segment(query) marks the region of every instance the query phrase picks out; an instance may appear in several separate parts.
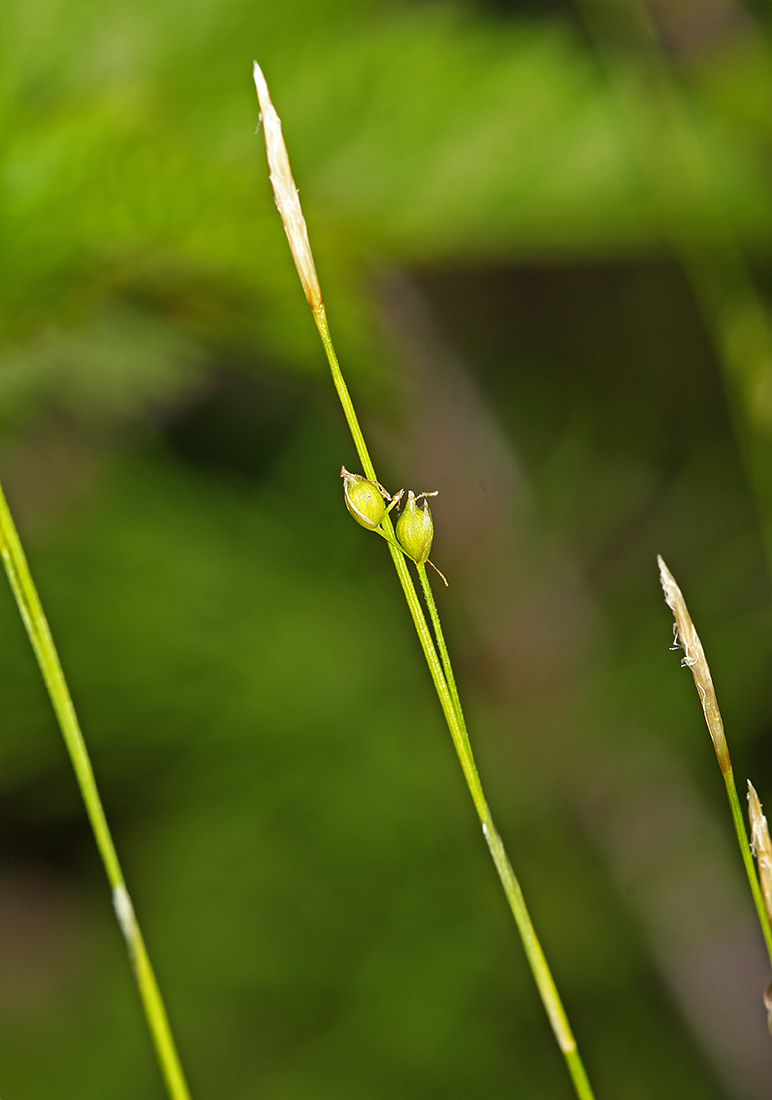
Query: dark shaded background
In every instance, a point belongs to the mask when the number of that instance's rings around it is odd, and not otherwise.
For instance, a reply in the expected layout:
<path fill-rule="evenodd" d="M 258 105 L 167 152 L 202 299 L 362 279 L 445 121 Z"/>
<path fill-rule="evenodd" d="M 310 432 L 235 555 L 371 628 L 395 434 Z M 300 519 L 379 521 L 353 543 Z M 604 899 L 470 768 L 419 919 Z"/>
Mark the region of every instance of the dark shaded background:
<path fill-rule="evenodd" d="M 6 0 L 2 13 L 0 469 L 69 676 L 107 810 L 196 1097 L 274 1100 L 542 1100 L 572 1096 L 482 838 L 383 544 L 354 525 L 342 505 L 339 466 L 357 466 L 270 194 L 250 73 L 257 56 L 282 116 L 339 354 L 367 428 L 380 478 L 391 488 L 438 489 L 434 559 L 451 580 L 439 598 L 484 782 L 573 1021 L 598 1097 L 761 1100 L 772 1095 L 772 1050 L 760 998 L 769 976 L 720 781 L 689 673 L 680 670 L 654 564 L 661 551 L 682 585 L 711 660 L 741 789 L 748 775 L 772 806 L 769 443 L 772 373 L 764 299 L 772 281 L 772 64 L 768 4 L 726 0 L 628 1 L 447 4 L 390 0 L 163 0 Z M 5 1100 L 161 1098 L 162 1091 L 104 879 L 73 777 L 10 593 L 0 586 L 0 1096 Z"/>

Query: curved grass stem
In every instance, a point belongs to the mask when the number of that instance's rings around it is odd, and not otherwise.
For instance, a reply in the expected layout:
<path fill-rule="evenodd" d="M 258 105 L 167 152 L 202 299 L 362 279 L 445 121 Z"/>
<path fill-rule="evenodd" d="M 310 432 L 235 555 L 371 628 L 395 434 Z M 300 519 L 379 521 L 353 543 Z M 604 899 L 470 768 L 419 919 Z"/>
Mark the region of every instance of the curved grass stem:
<path fill-rule="evenodd" d="M 43 609 L 6 499 L 0 486 L 0 555 L 54 709 L 76 776 L 88 816 L 112 891 L 115 911 L 126 941 L 141 1000 L 161 1071 L 171 1100 L 190 1100 L 189 1094 L 164 1005 L 128 892 L 97 788 L 91 764 L 66 681 Z"/>

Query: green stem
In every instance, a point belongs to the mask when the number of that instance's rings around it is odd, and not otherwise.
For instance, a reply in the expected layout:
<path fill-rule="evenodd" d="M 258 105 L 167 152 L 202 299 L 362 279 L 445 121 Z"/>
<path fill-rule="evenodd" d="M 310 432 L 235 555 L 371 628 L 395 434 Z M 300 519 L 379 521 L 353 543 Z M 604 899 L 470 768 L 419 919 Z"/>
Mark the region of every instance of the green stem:
<path fill-rule="evenodd" d="M 744 819 L 733 775 L 731 764 L 723 774 L 735 829 L 758 917 L 770 959 L 772 964 L 772 928 L 767 916 L 756 870 L 754 865 Z"/>
<path fill-rule="evenodd" d="M 457 731 L 451 725 L 451 733 L 481 821 L 483 832 L 519 931 L 530 966 L 559 1045 L 564 1055 L 578 1095 L 582 1100 L 592 1097 L 592 1091 L 556 986 L 531 920 L 521 889 L 487 805 L 477 771 L 440 619 L 424 563 L 416 563 L 417 569 L 435 633 L 448 689 L 454 706 Z"/>
<path fill-rule="evenodd" d="M 0 555 L 56 714 L 112 891 L 115 910 L 126 941 L 148 1025 L 169 1095 L 174 1100 L 190 1100 L 189 1094 L 161 996 L 125 884 L 123 875 L 98 792 L 91 764 L 57 652 L 6 499 L 0 485 Z"/>
<path fill-rule="evenodd" d="M 565 1059 L 577 1096 L 581 1100 L 594 1100 L 594 1095 L 558 992 L 526 906 L 519 883 L 508 859 L 503 843 L 488 813 L 488 819 L 482 823 L 485 837 L 517 925 L 529 964 L 554 1033 Z"/>
<path fill-rule="evenodd" d="M 389 548 L 469 790 L 483 828 L 483 832 L 517 926 L 533 976 L 579 1100 L 595 1100 L 555 983 L 535 931 L 518 882 L 487 805 L 472 750 L 439 617 L 423 563 L 417 566 L 437 641 L 435 645 L 405 558 L 395 541 L 390 517 L 386 514 L 382 524 L 387 536 Z M 313 311 L 327 356 L 334 382 L 366 477 L 374 483 L 378 480 L 346 385 L 334 350 L 323 307 Z"/>
<path fill-rule="evenodd" d="M 462 708 L 449 655 L 445 641 L 440 619 L 424 563 L 415 563 L 432 623 L 447 683 L 461 724 L 465 727 L 465 722 Z"/>
<path fill-rule="evenodd" d="M 334 349 L 326 317 L 324 306 L 312 310 L 328 361 L 336 390 L 366 478 L 374 482 L 378 481 L 360 425 Z M 389 517 L 385 516 L 383 525 L 386 531 L 393 536 L 393 529 Z"/>

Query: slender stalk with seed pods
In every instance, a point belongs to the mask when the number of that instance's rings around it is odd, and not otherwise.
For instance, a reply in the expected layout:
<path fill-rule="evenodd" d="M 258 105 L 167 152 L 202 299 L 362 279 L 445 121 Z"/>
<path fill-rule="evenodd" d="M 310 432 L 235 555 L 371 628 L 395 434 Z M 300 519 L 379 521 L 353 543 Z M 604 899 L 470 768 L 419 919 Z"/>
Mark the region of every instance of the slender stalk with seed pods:
<path fill-rule="evenodd" d="M 537 937 L 519 885 L 485 799 L 474 758 L 446 644 L 425 567 L 432 545 L 433 523 L 426 497 L 434 494 L 408 492 L 407 504 L 394 529 L 390 513 L 401 499 L 402 492 L 393 497 L 380 485 L 333 346 L 305 223 L 282 135 L 281 123 L 271 101 L 264 75 L 255 61 L 254 76 L 263 124 L 270 179 L 291 251 L 327 357 L 333 380 L 365 475 L 342 472 L 345 504 L 359 524 L 380 534 L 386 540 L 473 801 L 479 816 L 485 837 L 521 937 L 524 949 L 543 1003 L 579 1100 L 593 1100 L 593 1093 L 559 994 Z M 432 623 L 431 631 L 407 565 L 406 558 L 415 563 Z"/>

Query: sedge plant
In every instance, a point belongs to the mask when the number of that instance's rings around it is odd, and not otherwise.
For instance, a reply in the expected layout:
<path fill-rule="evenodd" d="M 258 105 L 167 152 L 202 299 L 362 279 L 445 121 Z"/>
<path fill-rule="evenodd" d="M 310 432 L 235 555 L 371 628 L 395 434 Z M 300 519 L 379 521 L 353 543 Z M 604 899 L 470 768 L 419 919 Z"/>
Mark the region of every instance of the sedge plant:
<path fill-rule="evenodd" d="M 760 510 L 768 560 L 772 561 L 772 530 L 763 506 L 770 496 L 770 436 L 759 397 L 772 360 L 772 321 L 756 286 L 732 224 L 733 218 L 711 190 L 712 159 L 699 133 L 681 81 L 673 73 L 672 56 L 664 46 L 656 10 L 641 0 L 579 0 L 578 7 L 605 67 L 627 125 L 633 123 L 644 140 L 638 143 L 639 169 L 647 185 L 652 209 L 691 287 L 726 379 L 730 413 L 735 421 L 738 442 Z M 726 789 L 735 830 L 767 950 L 772 962 L 772 844 L 757 795 L 749 781 L 748 796 L 752 841 L 749 845 L 722 721 L 708 664 L 681 591 L 661 557 L 657 558 L 666 601 L 674 615 L 676 640 L 684 651 L 683 665 L 691 668 Z M 691 193 L 691 205 L 702 217 L 708 247 L 699 244 L 692 230 L 684 231 L 681 208 L 673 204 L 673 197 L 685 182 Z M 772 1032 L 772 985 L 764 996 Z M 641 103 L 651 112 L 649 126 L 642 125 Z M 753 863 L 751 852 L 756 855 L 761 887 Z"/>
<path fill-rule="evenodd" d="M 476 766 L 442 628 L 426 569 L 434 532 L 427 496 L 432 494 L 409 492 L 404 511 L 394 527 L 390 514 L 401 499 L 402 492 L 393 497 L 380 485 L 333 345 L 307 231 L 278 117 L 260 66 L 254 62 L 254 77 L 262 120 L 271 185 L 298 274 L 324 348 L 334 383 L 364 474 L 352 474 L 342 469 L 345 504 L 359 524 L 381 535 L 386 542 L 404 594 L 482 829 L 515 921 L 540 996 L 579 1100 L 593 1100 L 593 1093 L 564 1008 L 524 900 L 523 894 L 491 815 Z M 430 629 L 406 560 L 414 562 L 432 625 Z"/>
<path fill-rule="evenodd" d="M 661 583 L 666 601 L 674 616 L 674 637 L 684 654 L 682 662 L 692 673 L 725 786 L 735 831 L 765 944 L 772 964 L 772 851 L 767 824 L 757 795 L 752 785 L 748 781 L 748 797 L 752 839 L 749 843 L 736 785 L 722 718 L 718 704 L 711 674 L 701 642 L 690 615 L 681 590 L 661 556 L 658 559 Z M 765 996 L 769 1025 L 772 1032 L 772 999 L 768 990 Z M 756 856 L 761 884 L 753 863 L 752 851 Z"/>

